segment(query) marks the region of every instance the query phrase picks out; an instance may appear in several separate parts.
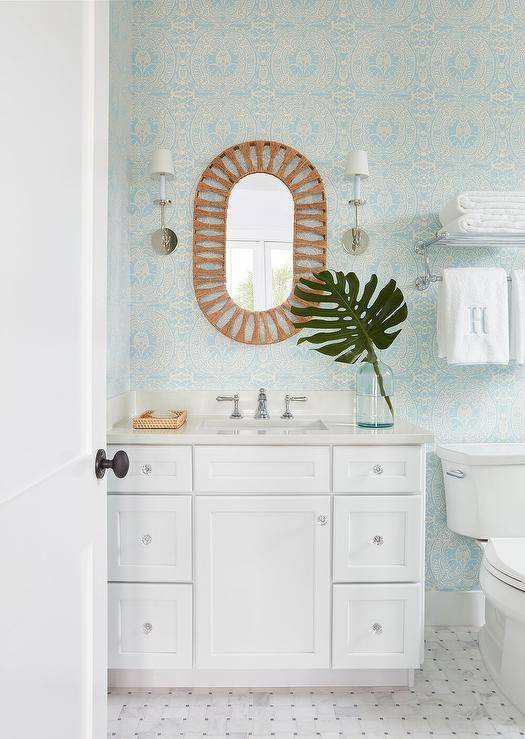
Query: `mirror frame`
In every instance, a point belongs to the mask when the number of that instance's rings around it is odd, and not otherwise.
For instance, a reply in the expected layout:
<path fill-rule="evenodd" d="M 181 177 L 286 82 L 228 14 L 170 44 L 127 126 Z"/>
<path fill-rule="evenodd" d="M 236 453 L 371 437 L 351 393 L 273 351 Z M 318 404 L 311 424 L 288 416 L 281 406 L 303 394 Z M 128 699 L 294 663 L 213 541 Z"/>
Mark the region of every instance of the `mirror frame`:
<path fill-rule="evenodd" d="M 292 336 L 298 331 L 292 323 L 291 300 L 297 279 L 326 268 L 327 236 L 327 211 L 324 184 L 317 170 L 309 160 L 295 149 L 279 142 L 263 140 L 255 140 L 231 146 L 215 157 L 204 171 L 196 187 L 194 206 L 193 280 L 196 299 L 202 311 L 210 323 L 225 336 L 242 343 L 262 345 L 280 342 Z M 233 301 L 226 288 L 226 225 L 229 196 L 234 186 L 246 176 L 255 173 L 271 174 L 281 180 L 290 190 L 294 203 L 293 268 L 292 290 L 287 300 L 280 305 L 264 311 L 252 311 L 242 308 Z M 302 302 L 294 297 L 294 303 Z"/>

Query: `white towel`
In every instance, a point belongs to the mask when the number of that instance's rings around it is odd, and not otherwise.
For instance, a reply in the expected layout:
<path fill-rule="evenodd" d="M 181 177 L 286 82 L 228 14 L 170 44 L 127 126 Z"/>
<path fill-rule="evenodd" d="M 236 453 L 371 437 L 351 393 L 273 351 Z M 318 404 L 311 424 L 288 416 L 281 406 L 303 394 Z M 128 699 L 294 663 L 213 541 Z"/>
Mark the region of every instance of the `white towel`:
<path fill-rule="evenodd" d="M 525 213 L 525 191 L 512 192 L 498 191 L 469 191 L 460 194 L 448 201 L 439 214 L 440 222 L 445 225 L 470 212 L 484 212 L 489 214 L 518 216 Z"/>
<path fill-rule="evenodd" d="M 510 355 L 511 359 L 515 359 L 518 364 L 525 364 L 525 270 L 514 270 L 511 275 L 512 281 L 511 291 L 510 330 Z"/>
<path fill-rule="evenodd" d="M 506 270 L 499 268 L 449 268 L 443 270 L 443 278 L 438 295 L 438 354 L 450 364 L 509 364 L 508 293 Z"/>
<path fill-rule="evenodd" d="M 487 234 L 510 233 L 525 233 L 525 211 L 515 218 L 510 215 L 499 216 L 493 215 L 481 215 L 477 213 L 464 215 L 453 221 L 449 222 L 439 230 L 438 234 L 449 233 L 482 233 Z"/>

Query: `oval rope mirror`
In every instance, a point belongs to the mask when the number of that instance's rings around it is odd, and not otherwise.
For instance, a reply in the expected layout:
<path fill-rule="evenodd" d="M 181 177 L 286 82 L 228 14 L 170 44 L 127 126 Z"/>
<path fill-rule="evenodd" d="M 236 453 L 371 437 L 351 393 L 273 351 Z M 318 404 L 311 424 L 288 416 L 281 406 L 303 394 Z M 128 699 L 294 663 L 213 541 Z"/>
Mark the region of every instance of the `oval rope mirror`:
<path fill-rule="evenodd" d="M 324 185 L 319 173 L 309 160 L 296 150 L 279 142 L 258 140 L 235 145 L 225 150 L 213 160 L 203 173 L 197 185 L 194 204 L 193 282 L 197 301 L 206 318 L 224 335 L 237 341 L 249 344 L 268 344 L 282 341 L 297 333 L 290 310 L 293 291 L 298 278 L 326 268 L 326 234 L 327 212 Z M 272 175 L 282 181 L 290 191 L 293 201 L 293 271 L 289 296 L 282 303 L 264 310 L 250 310 L 236 303 L 228 291 L 227 282 L 227 220 L 230 195 L 235 185 L 249 175 L 258 173 Z M 294 298 L 294 303 L 301 302 Z"/>

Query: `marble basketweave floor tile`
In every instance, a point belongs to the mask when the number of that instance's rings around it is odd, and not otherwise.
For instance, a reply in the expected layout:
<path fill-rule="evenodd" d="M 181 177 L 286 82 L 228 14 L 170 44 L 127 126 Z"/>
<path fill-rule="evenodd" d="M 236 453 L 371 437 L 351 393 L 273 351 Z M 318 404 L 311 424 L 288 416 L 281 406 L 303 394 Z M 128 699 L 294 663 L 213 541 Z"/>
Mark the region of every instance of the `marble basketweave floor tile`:
<path fill-rule="evenodd" d="M 472 737 L 515 739 L 525 736 L 525 716 L 498 692 L 485 668 L 478 648 L 476 630 L 466 627 L 426 629 L 425 666 L 415 674 L 415 688 L 367 688 L 363 687 L 309 688 L 246 688 L 113 689 L 108 696 L 108 739 L 203 739 L 339 739 L 343 736 L 349 739 L 382 739 L 396 737 L 415 739 L 468 739 Z"/>

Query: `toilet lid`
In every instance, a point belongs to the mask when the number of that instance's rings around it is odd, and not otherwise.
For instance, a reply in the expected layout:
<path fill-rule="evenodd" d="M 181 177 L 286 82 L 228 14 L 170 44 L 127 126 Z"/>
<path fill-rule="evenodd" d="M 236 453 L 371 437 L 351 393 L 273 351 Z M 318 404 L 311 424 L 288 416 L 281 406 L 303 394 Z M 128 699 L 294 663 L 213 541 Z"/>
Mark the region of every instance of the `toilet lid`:
<path fill-rule="evenodd" d="M 525 590 L 525 538 L 497 538 L 495 539 L 490 539 L 485 549 L 484 556 L 494 575 L 500 573 L 504 576 L 506 582 L 512 581 L 511 584 L 520 589 Z"/>

